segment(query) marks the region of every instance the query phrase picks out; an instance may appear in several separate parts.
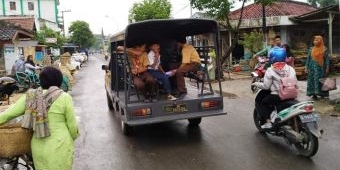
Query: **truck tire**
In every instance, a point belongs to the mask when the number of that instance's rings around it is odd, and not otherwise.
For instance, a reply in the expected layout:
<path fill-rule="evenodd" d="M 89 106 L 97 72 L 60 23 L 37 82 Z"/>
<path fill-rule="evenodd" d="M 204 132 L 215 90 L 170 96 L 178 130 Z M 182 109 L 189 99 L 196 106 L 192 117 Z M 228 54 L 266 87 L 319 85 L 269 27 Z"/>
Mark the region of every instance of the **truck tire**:
<path fill-rule="evenodd" d="M 113 110 L 114 109 L 112 101 L 109 95 L 107 94 L 106 93 L 107 99 L 107 103 L 109 110 Z"/>
<path fill-rule="evenodd" d="M 202 118 L 200 117 L 198 118 L 192 118 L 188 119 L 190 127 L 191 126 L 198 126 L 201 122 Z"/>

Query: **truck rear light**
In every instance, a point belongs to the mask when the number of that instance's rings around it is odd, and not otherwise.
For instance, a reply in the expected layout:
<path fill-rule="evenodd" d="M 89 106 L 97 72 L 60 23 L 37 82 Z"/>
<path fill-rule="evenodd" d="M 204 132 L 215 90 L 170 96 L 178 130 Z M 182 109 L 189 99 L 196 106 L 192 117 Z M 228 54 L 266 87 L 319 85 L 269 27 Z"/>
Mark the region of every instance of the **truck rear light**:
<path fill-rule="evenodd" d="M 132 110 L 132 116 L 135 117 L 143 117 L 151 115 L 151 109 L 149 108 L 142 108 L 140 109 L 136 109 Z"/>
<path fill-rule="evenodd" d="M 219 107 L 220 105 L 220 101 L 203 101 L 205 102 L 201 102 L 201 108 L 206 109 Z"/>

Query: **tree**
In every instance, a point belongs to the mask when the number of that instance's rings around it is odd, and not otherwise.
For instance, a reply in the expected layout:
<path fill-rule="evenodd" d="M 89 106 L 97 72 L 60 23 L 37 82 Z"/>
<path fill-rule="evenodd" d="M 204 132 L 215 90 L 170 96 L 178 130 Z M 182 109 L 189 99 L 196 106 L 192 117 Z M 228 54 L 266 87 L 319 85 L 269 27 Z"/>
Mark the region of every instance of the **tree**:
<path fill-rule="evenodd" d="M 132 8 L 130 9 L 129 16 L 129 20 L 132 21 L 137 21 L 135 22 L 151 19 L 166 19 L 170 18 L 171 10 L 171 3 L 167 0 L 144 0 L 143 2 L 139 3 L 134 3 Z"/>
<path fill-rule="evenodd" d="M 40 31 L 36 33 L 34 39 L 38 41 L 39 43 L 40 44 L 48 46 L 48 47 L 59 48 L 63 45 L 66 40 L 65 37 L 62 36 L 60 32 L 56 32 L 49 28 L 45 26 L 43 26 Z M 46 38 L 56 38 L 57 40 L 57 42 L 55 43 L 48 43 L 46 42 Z"/>
<path fill-rule="evenodd" d="M 340 0 L 308 0 L 309 4 L 316 7 L 326 7 L 331 5 L 335 5 L 339 3 L 337 2 Z"/>
<path fill-rule="evenodd" d="M 69 28 L 69 33 L 71 34 L 70 38 L 71 42 L 75 43 L 77 45 L 81 48 L 88 48 L 92 46 L 95 42 L 95 38 L 92 32 L 89 27 L 89 24 L 84 21 L 79 21 L 79 20 L 71 23 L 71 25 Z"/>
<path fill-rule="evenodd" d="M 234 1 L 224 0 L 190 0 L 191 6 L 201 11 L 205 10 L 207 14 L 213 18 L 216 19 L 219 24 L 226 29 L 232 32 L 234 41 L 233 41 L 228 50 L 222 57 L 221 62 L 221 66 L 225 62 L 235 46 L 237 41 L 239 37 L 239 26 L 240 28 L 242 18 L 244 5 L 246 0 L 242 0 L 241 14 L 237 23 L 236 27 L 231 24 L 228 16 L 234 3 Z"/>
<path fill-rule="evenodd" d="M 229 14 L 235 2 L 236 1 L 224 0 L 190 0 L 191 5 L 199 10 L 203 11 L 203 10 L 207 12 L 207 14 L 214 18 L 219 22 L 220 26 L 224 27 L 225 28 L 232 33 L 234 41 L 233 41 L 228 50 L 222 57 L 221 62 L 222 60 L 221 64 L 223 64 L 231 53 L 234 48 L 237 41 L 239 37 L 239 30 L 241 23 L 243 15 L 243 11 L 244 5 L 247 0 L 240 0 L 238 1 L 242 1 L 241 12 L 236 26 L 234 26 L 230 23 Z M 256 3 L 260 3 L 266 5 L 273 3 L 276 0 L 255 0 Z"/>
<path fill-rule="evenodd" d="M 262 43 L 263 38 L 263 34 L 255 30 L 249 33 L 244 33 L 244 40 L 240 40 L 239 43 L 243 45 L 246 48 L 253 54 L 261 50 L 263 46 Z"/>

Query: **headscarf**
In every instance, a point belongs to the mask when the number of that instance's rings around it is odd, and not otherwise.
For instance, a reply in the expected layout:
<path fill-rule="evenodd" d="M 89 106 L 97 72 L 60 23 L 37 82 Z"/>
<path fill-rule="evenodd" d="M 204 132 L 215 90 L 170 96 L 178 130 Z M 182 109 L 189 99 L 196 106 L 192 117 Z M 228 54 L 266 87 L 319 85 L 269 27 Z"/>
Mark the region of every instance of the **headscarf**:
<path fill-rule="evenodd" d="M 31 89 L 27 91 L 26 98 L 25 113 L 22 122 L 22 127 L 25 128 L 31 129 L 36 132 L 35 133 L 37 138 L 42 138 L 50 136 L 50 131 L 48 123 L 48 117 L 47 113 L 49 108 L 54 101 L 61 95 L 63 91 L 57 87 L 55 86 L 51 86 L 48 90 L 46 94 L 43 94 L 43 90 L 40 86 L 38 89 Z"/>
<path fill-rule="evenodd" d="M 311 56 L 313 60 L 317 62 L 320 66 L 323 66 L 324 62 L 325 47 L 324 44 L 322 36 L 314 36 L 314 40 L 319 40 L 317 44 L 314 44 L 314 47 L 312 49 Z"/>
<path fill-rule="evenodd" d="M 26 62 L 24 63 L 28 63 L 32 65 L 33 66 L 35 66 L 35 64 L 31 58 L 29 58 L 33 56 L 29 55 L 27 58 Z"/>

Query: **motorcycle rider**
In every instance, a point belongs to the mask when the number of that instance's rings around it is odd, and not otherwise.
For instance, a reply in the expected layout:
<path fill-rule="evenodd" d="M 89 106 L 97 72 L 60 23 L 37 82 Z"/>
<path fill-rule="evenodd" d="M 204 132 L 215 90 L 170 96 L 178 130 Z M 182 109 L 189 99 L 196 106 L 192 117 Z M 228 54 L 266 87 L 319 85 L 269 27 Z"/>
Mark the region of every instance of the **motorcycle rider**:
<path fill-rule="evenodd" d="M 254 55 L 253 57 L 263 56 L 265 55 L 269 56 L 269 53 L 273 47 L 277 46 L 278 47 L 282 47 L 281 42 L 281 38 L 278 34 L 276 37 L 275 35 L 275 38 L 270 40 L 269 43 L 269 45 L 260 51 L 255 54 Z"/>
<path fill-rule="evenodd" d="M 284 48 L 275 47 L 270 51 L 269 58 L 271 65 L 266 71 L 264 77 L 264 82 L 256 82 L 252 84 L 252 85 L 264 90 L 269 90 L 264 96 L 260 96 L 256 98 L 255 102 L 257 107 L 261 110 L 261 117 L 267 120 L 265 124 L 260 127 L 266 129 L 271 129 L 272 125 L 270 118 L 271 113 L 274 109 L 273 106 L 281 102 L 282 102 L 278 94 L 278 89 L 279 91 L 281 77 L 286 76 L 292 77 L 296 78 L 296 73 L 294 69 L 285 62 L 286 58 L 286 52 Z"/>

